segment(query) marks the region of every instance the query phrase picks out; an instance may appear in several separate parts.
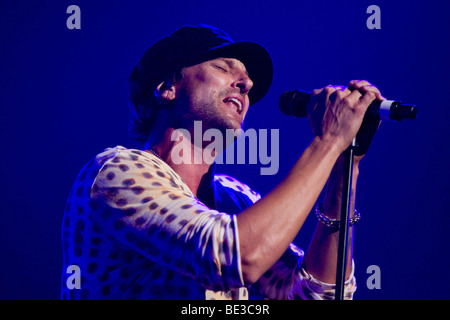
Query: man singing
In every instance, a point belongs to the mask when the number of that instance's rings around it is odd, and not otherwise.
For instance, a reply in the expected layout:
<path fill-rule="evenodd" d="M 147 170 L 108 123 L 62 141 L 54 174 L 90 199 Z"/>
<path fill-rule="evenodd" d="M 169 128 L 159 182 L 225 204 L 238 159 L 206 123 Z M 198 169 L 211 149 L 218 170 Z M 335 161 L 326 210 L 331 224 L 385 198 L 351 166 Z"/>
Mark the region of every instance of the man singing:
<path fill-rule="evenodd" d="M 205 145 L 194 140 L 194 122 L 201 121 L 203 131 L 213 128 L 221 131 L 241 129 L 247 112 L 266 94 L 272 82 L 273 68 L 271 57 L 263 46 L 250 42 L 234 42 L 225 32 L 207 25 L 183 27 L 152 45 L 139 60 L 130 77 L 129 85 L 132 114 L 131 128 L 136 138 L 144 143 L 142 150 L 128 149 L 121 146 L 107 149 L 98 155 L 83 168 L 76 180 L 68 200 L 62 230 L 64 257 L 62 299 L 333 299 L 334 295 L 339 229 L 329 222 L 339 219 L 342 194 L 343 153 L 357 134 L 367 108 L 374 99 L 383 99 L 377 88 L 365 81 L 353 80 L 346 86 L 329 86 L 313 91 L 308 111 L 314 137 L 285 178 L 269 193 L 263 197 L 235 178 L 214 173 L 214 164 L 203 160 Z M 292 243 L 326 184 L 324 203 L 316 205 L 316 212 L 320 219 L 306 254 Z M 344 296 L 350 300 L 356 288 L 352 255 L 352 228 L 357 219 L 351 214 L 350 219 L 348 258 Z M 70 275 L 64 271 L 71 265 L 79 266 L 81 281 L 78 287 L 68 286 Z M 361 157 L 355 157 L 353 173 L 353 200 Z M 187 161 L 175 161 L 174 156 L 180 156 L 180 149 Z"/>

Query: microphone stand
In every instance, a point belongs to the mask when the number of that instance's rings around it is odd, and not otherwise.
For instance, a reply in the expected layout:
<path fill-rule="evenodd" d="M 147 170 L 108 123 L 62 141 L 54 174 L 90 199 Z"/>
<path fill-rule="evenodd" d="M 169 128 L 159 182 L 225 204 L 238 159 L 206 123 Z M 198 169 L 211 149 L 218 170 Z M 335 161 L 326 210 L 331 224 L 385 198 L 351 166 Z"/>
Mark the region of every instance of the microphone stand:
<path fill-rule="evenodd" d="M 345 159 L 343 189 L 341 209 L 340 227 L 339 236 L 338 255 L 336 277 L 335 300 L 344 300 L 344 293 L 345 277 L 347 261 L 349 220 L 351 207 L 351 197 L 353 173 L 354 152 L 356 147 L 356 137 L 344 153 Z"/>

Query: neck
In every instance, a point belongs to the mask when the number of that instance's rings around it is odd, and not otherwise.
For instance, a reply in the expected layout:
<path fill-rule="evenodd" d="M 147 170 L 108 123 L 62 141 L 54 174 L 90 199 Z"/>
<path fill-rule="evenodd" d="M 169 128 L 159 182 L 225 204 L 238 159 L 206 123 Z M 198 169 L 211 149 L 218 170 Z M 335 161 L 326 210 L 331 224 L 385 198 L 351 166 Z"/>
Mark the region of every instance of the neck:
<path fill-rule="evenodd" d="M 211 168 L 211 159 L 204 159 L 203 154 L 204 146 L 196 146 L 184 130 L 176 130 L 173 128 L 166 128 L 159 137 L 151 136 L 151 143 L 146 143 L 146 149 L 152 150 L 154 152 L 174 170 L 183 180 L 194 194 L 196 196 L 198 196 L 198 192 L 201 186 L 202 180 Z"/>

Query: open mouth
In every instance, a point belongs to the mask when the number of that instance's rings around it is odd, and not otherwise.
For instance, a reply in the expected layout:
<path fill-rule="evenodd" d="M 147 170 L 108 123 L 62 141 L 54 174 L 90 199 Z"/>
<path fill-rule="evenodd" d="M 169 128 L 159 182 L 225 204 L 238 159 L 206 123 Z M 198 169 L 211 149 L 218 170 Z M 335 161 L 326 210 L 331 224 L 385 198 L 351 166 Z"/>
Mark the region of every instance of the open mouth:
<path fill-rule="evenodd" d="M 243 109 L 243 103 L 239 99 L 231 97 L 230 97 L 223 99 L 223 102 L 227 103 L 231 103 L 236 106 L 236 110 L 240 115 Z"/>

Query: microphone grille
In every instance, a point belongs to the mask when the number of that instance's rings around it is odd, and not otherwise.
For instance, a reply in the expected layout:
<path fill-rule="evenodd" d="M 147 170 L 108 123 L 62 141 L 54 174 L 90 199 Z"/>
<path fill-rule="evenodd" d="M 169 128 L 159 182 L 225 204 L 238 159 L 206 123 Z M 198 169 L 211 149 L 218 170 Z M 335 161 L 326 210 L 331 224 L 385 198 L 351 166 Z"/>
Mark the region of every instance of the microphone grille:
<path fill-rule="evenodd" d="M 307 113 L 306 108 L 309 103 L 310 93 L 300 90 L 295 90 L 293 91 L 287 91 L 281 94 L 279 101 L 279 106 L 281 111 L 285 114 L 290 116 L 299 117 L 307 117 Z"/>

